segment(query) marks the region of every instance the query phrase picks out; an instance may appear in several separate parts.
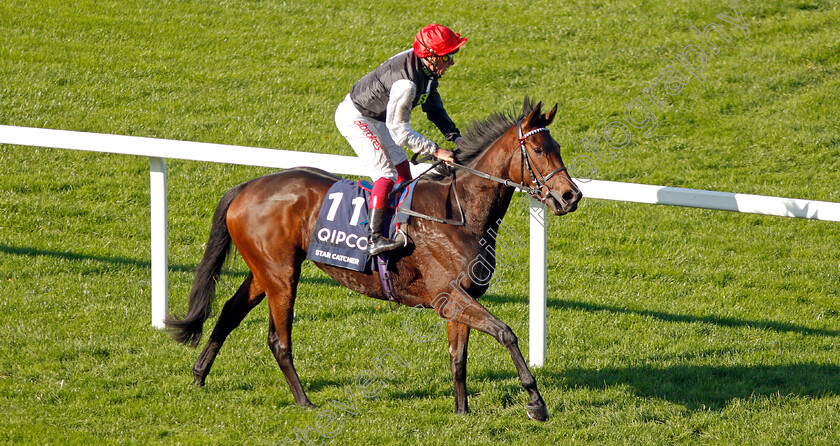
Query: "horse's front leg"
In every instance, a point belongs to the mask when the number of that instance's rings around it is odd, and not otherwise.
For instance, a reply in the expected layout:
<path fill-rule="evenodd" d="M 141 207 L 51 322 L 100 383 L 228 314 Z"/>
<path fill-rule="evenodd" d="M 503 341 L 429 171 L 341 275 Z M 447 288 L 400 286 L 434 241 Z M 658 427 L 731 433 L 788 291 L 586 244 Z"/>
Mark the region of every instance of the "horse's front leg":
<path fill-rule="evenodd" d="M 458 414 L 464 414 L 469 413 L 466 385 L 467 349 L 469 337 L 470 327 L 462 323 L 456 322 L 450 320 L 447 324 L 448 338 L 449 342 L 450 364 L 454 384 L 455 412 Z"/>
<path fill-rule="evenodd" d="M 518 339 L 510 328 L 493 315 L 475 300 L 464 296 L 459 293 L 452 293 L 453 301 L 443 302 L 435 308 L 439 315 L 450 321 L 463 324 L 492 336 L 508 350 L 519 376 L 522 386 L 529 392 L 530 400 L 526 407 L 528 416 L 536 421 L 545 421 L 549 418 L 546 406 L 537 387 L 536 381 L 529 369 L 518 346 Z"/>

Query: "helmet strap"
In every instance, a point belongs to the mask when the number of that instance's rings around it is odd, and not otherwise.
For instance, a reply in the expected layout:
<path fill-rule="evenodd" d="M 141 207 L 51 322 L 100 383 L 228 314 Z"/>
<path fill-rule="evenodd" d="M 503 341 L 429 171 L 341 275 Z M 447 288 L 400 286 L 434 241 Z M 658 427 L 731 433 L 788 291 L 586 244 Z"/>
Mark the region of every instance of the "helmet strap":
<path fill-rule="evenodd" d="M 434 61 L 436 62 L 429 62 L 432 66 L 431 70 L 425 63 L 421 62 L 422 69 L 424 73 L 428 76 L 436 78 L 440 78 L 440 76 L 436 73 L 437 65 L 439 61 Z M 426 58 L 421 58 L 424 59 L 429 59 L 428 57 Z"/>

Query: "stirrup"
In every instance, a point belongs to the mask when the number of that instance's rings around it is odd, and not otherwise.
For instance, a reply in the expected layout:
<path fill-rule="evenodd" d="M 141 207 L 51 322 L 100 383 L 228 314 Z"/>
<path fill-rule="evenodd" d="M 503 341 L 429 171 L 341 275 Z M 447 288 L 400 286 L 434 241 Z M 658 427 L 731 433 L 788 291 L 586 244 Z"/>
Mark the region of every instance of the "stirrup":
<path fill-rule="evenodd" d="M 396 242 L 401 243 L 403 248 L 404 247 L 408 247 L 413 244 L 405 232 L 401 229 L 397 229 L 393 240 Z"/>
<path fill-rule="evenodd" d="M 405 241 L 392 240 L 382 235 L 376 234 L 378 235 L 372 235 L 369 241 L 367 251 L 370 256 L 374 256 L 386 251 L 396 250 L 405 246 Z"/>

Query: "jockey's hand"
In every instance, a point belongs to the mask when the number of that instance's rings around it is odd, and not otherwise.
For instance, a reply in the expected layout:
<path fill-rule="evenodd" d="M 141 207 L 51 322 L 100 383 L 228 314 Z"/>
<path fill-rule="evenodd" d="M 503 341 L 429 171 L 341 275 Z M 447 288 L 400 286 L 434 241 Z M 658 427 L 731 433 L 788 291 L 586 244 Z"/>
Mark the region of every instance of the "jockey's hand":
<path fill-rule="evenodd" d="M 447 166 L 449 166 L 456 161 L 455 160 L 453 154 L 449 151 L 438 146 L 433 153 L 433 157 L 434 156 L 439 159 L 444 161 Z"/>

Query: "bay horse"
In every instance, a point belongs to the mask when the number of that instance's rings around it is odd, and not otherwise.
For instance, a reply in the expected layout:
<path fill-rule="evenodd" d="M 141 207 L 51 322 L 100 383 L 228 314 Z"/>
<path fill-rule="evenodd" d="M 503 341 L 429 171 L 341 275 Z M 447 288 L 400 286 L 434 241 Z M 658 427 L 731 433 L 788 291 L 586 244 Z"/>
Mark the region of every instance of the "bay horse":
<path fill-rule="evenodd" d="M 524 189 L 547 204 L 554 216 L 574 211 L 583 195 L 568 175 L 561 158 L 560 147 L 547 130 L 557 111 L 557 105 L 544 115 L 541 106 L 526 98 L 521 115 L 498 113 L 472 124 L 454 154 L 457 162 L 469 170 L 457 170 L 453 177 L 420 178 L 415 187 L 413 210 L 428 215 L 457 215 L 455 208 L 462 205 L 464 225 L 454 225 L 414 218 L 406 231 L 415 246 L 392 256 L 392 280 L 399 302 L 410 307 L 434 308 L 446 321 L 456 413 L 468 413 L 466 382 L 467 346 L 471 328 L 489 334 L 507 349 L 529 398 L 526 409 L 529 418 L 545 422 L 549 413 L 520 350 L 514 332 L 475 300 L 485 293 L 490 282 L 463 274 L 478 255 L 484 255 L 492 274 L 495 267 L 495 239 L 480 241 L 489 231 L 497 231 L 512 199 L 515 188 Z M 268 343 L 298 405 L 312 408 L 293 363 L 291 337 L 294 305 L 302 267 L 317 216 L 329 187 L 341 178 L 315 168 L 295 168 L 263 176 L 235 186 L 223 196 L 214 214 L 208 242 L 190 293 L 188 313 L 181 318 L 169 317 L 165 322 L 175 340 L 197 346 L 206 319 L 210 316 L 215 284 L 232 244 L 237 248 L 250 271 L 238 290 L 224 305 L 215 326 L 193 369 L 195 385 L 203 386 L 213 362 L 228 334 L 267 296 L 270 313 Z M 314 262 L 341 285 L 375 299 L 387 300 L 376 271 L 358 272 Z M 446 310 L 447 301 L 435 298 L 443 293 L 450 297 L 458 312 Z M 454 282 L 464 293 L 448 292 Z M 456 192 L 459 205 L 452 203 Z"/>

